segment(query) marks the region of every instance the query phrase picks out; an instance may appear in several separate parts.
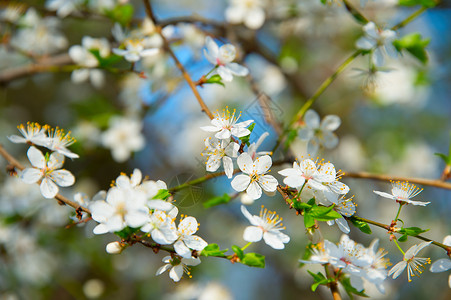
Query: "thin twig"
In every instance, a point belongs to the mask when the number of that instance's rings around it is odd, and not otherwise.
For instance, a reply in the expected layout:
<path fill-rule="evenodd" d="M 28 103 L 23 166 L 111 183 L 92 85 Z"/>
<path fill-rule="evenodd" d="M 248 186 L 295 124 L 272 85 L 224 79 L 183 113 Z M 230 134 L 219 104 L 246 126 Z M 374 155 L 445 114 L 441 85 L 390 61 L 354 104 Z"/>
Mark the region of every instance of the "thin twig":
<path fill-rule="evenodd" d="M 447 189 L 451 189 L 451 183 L 439 180 L 435 180 L 418 178 L 412 178 L 400 176 L 391 176 L 387 175 L 375 174 L 364 172 L 347 172 L 342 176 L 345 177 L 369 179 L 384 181 L 404 181 L 422 185 L 430 186 L 440 188 Z"/>
<path fill-rule="evenodd" d="M 214 116 L 208 107 L 203 100 L 199 93 L 193 80 L 170 47 L 170 46 L 164 35 L 162 33 L 157 19 L 153 12 L 150 1 L 146 0 L 143 0 L 144 6 L 145 4 L 146 13 L 151 20 L 153 21 L 156 26 L 156 30 L 162 38 L 165 51 L 171 56 L 174 61 L 176 66 L 181 72 L 184 78 L 187 82 L 200 105 L 203 112 L 207 114 L 210 119 L 214 119 Z"/>

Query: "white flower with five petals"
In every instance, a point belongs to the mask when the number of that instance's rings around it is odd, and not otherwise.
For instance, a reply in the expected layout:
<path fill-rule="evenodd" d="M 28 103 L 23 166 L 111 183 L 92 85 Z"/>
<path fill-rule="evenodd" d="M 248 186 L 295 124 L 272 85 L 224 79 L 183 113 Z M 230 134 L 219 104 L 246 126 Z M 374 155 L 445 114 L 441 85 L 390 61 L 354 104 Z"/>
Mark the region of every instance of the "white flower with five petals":
<path fill-rule="evenodd" d="M 411 247 L 405 252 L 403 260 L 395 265 L 389 272 L 388 275 L 389 276 L 393 275 L 393 279 L 397 278 L 407 267 L 408 281 L 410 282 L 412 281 L 411 277 L 418 276 L 422 273 L 422 269 L 424 264 L 430 264 L 431 262 L 429 258 L 416 257 L 419 251 L 428 246 L 433 242 L 422 242 L 422 243 L 415 245 Z"/>
<path fill-rule="evenodd" d="M 254 121 L 250 120 L 238 123 L 237 122 L 241 116 L 241 112 L 238 117 L 235 117 L 236 110 L 234 109 L 232 115 L 226 106 L 221 116 L 218 111 L 215 113 L 215 117 L 211 120 L 211 125 L 207 126 L 199 127 L 203 130 L 209 132 L 216 132 L 215 137 L 219 139 L 229 139 L 232 135 L 239 138 L 249 135 L 251 133 L 249 129 L 246 128 Z"/>
<path fill-rule="evenodd" d="M 177 240 L 174 244 L 174 249 L 176 253 L 185 258 L 191 258 L 192 256 L 191 254 L 192 250 L 202 251 L 208 244 L 208 243 L 198 236 L 193 234 L 198 230 L 198 225 L 197 220 L 193 217 L 186 217 L 182 220 L 181 220 L 177 230 L 177 235 L 179 236 Z"/>
<path fill-rule="evenodd" d="M 67 187 L 73 185 L 75 181 L 74 175 L 68 171 L 60 168 L 64 165 L 64 156 L 59 153 L 52 153 L 47 160 L 41 151 L 33 146 L 28 149 L 27 155 L 33 167 L 34 168 L 26 168 L 21 172 L 20 177 L 25 183 L 32 184 L 41 180 L 40 187 L 40 191 L 45 198 L 53 198 L 59 191 L 58 185 L 62 187 Z"/>
<path fill-rule="evenodd" d="M 232 188 L 239 192 L 246 190 L 246 192 L 252 199 L 259 199 L 262 194 L 262 188 L 265 192 L 272 193 L 276 191 L 278 183 L 277 179 L 270 175 L 266 175 L 272 164 L 272 160 L 270 156 L 267 155 L 256 158 L 254 162 L 248 153 L 243 153 L 237 158 L 237 163 L 240 169 L 244 174 L 237 175 L 231 182 Z"/>
<path fill-rule="evenodd" d="M 219 47 L 214 41 L 211 37 L 207 36 L 205 41 L 206 43 L 206 51 L 204 48 L 204 54 L 208 61 L 217 67 L 217 72 L 221 77 L 224 81 L 229 82 L 233 80 L 233 75 L 238 76 L 244 76 L 248 75 L 249 71 L 247 68 L 236 63 L 232 62 L 236 56 L 236 51 L 235 47 L 231 44 L 226 44 Z"/>
<path fill-rule="evenodd" d="M 327 115 L 320 123 L 320 118 L 318 114 L 313 110 L 309 109 L 305 114 L 304 119 L 305 127 L 299 130 L 299 138 L 302 140 L 307 141 L 307 153 L 311 155 L 316 155 L 320 146 L 322 146 L 328 149 L 332 149 L 338 145 L 338 138 L 333 132 L 341 125 L 341 121 L 339 117 L 335 115 Z"/>
<path fill-rule="evenodd" d="M 293 168 L 287 168 L 280 171 L 278 173 L 287 177 L 282 181 L 286 184 L 291 187 L 296 188 L 302 187 L 303 185 L 308 183 L 311 188 L 315 190 L 327 190 L 328 188 L 324 183 L 332 182 L 336 178 L 330 174 L 322 173 L 319 172 L 316 163 L 310 159 L 305 159 L 299 163 L 295 162 L 293 164 Z"/>
<path fill-rule="evenodd" d="M 285 228 L 282 223 L 282 219 L 275 213 L 262 208 L 259 216 L 251 215 L 248 211 L 245 206 L 241 205 L 241 210 L 243 214 L 249 221 L 253 225 L 246 228 L 243 235 L 243 239 L 249 242 L 258 242 L 263 238 L 266 244 L 270 246 L 275 249 L 284 249 L 286 243 L 290 242 L 290 237 L 282 232 Z"/>
<path fill-rule="evenodd" d="M 378 191 L 372 191 L 382 197 L 394 200 L 401 203 L 407 203 L 419 206 L 425 206 L 431 202 L 414 201 L 409 199 L 419 194 L 423 189 L 418 188 L 413 184 L 406 182 L 402 182 L 398 181 L 396 182 L 392 181 L 392 194 L 387 193 Z"/>
<path fill-rule="evenodd" d="M 170 278 L 175 282 L 179 282 L 185 272 L 191 278 L 189 268 L 186 266 L 195 266 L 201 263 L 200 258 L 171 258 L 171 256 L 166 256 L 161 260 L 166 264 L 159 268 L 156 273 L 157 276 L 161 274 L 170 269 L 169 274 Z"/>
<path fill-rule="evenodd" d="M 205 151 L 200 155 L 209 157 L 206 163 L 206 170 L 209 172 L 215 172 L 220 166 L 222 160 L 223 165 L 226 176 L 230 179 L 233 175 L 233 163 L 232 158 L 236 158 L 238 155 L 238 151 L 240 147 L 237 143 L 226 140 L 218 140 L 214 139 L 213 142 L 210 138 L 205 139 Z"/>
<path fill-rule="evenodd" d="M 128 61 L 134 63 L 138 61 L 143 57 L 155 55 L 159 53 L 159 48 L 154 48 L 144 49 L 144 44 L 142 40 L 134 39 L 129 39 L 125 41 L 125 49 L 114 48 L 112 51 L 117 55 L 122 56 Z"/>
<path fill-rule="evenodd" d="M 168 213 L 162 211 L 156 210 L 151 214 L 149 221 L 140 229 L 144 232 L 149 233 L 154 241 L 159 244 L 166 245 L 174 243 L 178 238 L 176 226 L 174 220 L 178 211 L 177 207 Z"/>
<path fill-rule="evenodd" d="M 48 138 L 46 134 L 47 126 L 42 126 L 37 123 L 33 122 L 27 122 L 27 128 L 22 124 L 17 127 L 23 136 L 14 135 L 8 136 L 9 140 L 14 143 L 24 143 L 33 144 L 37 145 L 42 146 L 46 145 L 48 141 Z"/>
<path fill-rule="evenodd" d="M 398 57 L 397 56 L 397 51 L 392 42 L 396 39 L 396 32 L 392 30 L 382 30 L 378 28 L 373 22 L 368 22 L 363 28 L 365 36 L 360 38 L 356 43 L 357 48 L 367 50 L 374 50 L 372 56 L 372 60 L 375 65 L 381 67 L 384 63 L 384 59 L 385 53 L 394 58 Z"/>

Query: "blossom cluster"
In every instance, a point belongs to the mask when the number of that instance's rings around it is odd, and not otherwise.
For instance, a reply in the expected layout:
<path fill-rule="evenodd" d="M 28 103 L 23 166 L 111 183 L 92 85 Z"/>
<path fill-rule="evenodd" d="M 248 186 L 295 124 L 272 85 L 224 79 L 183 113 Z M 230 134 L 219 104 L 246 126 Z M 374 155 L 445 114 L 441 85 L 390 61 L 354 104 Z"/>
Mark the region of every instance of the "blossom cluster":
<path fill-rule="evenodd" d="M 26 168 L 20 172 L 20 179 L 29 184 L 39 183 L 42 195 L 46 198 L 52 198 L 56 196 L 59 190 L 58 186 L 67 187 L 74 184 L 75 178 L 72 173 L 64 169 L 61 169 L 64 163 L 65 156 L 72 158 L 80 157 L 66 148 L 74 143 L 75 139 L 70 136 L 70 132 L 66 133 L 62 129 L 56 128 L 52 128 L 47 125 L 42 126 L 37 123 L 29 122 L 26 127 L 22 124 L 17 127 L 23 136 L 12 135 L 7 138 L 14 143 L 26 143 L 31 145 L 27 152 L 32 168 Z M 45 155 L 35 146 L 42 146 L 54 152 Z"/>
<path fill-rule="evenodd" d="M 122 173 L 115 181 L 114 184 L 108 191 L 103 193 L 104 198 L 89 202 L 88 206 L 91 212 L 92 218 L 99 223 L 93 230 L 94 234 L 117 233 L 129 228 L 135 232 L 139 230 L 143 232 L 159 245 L 173 245 L 177 257 L 172 258 L 170 277 L 175 281 L 179 281 L 183 275 L 184 265 L 189 265 L 193 261 L 200 263 L 199 259 L 193 255 L 193 251 L 202 251 L 207 245 L 206 241 L 194 234 L 198 229 L 198 223 L 194 217 L 182 215 L 178 226 L 175 221 L 178 214 L 178 208 L 171 202 L 163 199 L 162 192 L 167 192 L 167 186 L 163 181 L 143 180 L 141 171 L 136 168 L 130 177 Z M 107 252 L 112 253 L 120 253 L 125 246 L 118 242 L 112 242 L 107 247 Z M 157 276 L 169 268 L 168 267 L 158 269 Z M 168 262 L 168 258 L 164 258 L 163 262 Z"/>
<path fill-rule="evenodd" d="M 388 275 L 386 269 L 389 262 L 385 257 L 386 253 L 383 249 L 378 249 L 379 240 L 375 239 L 368 248 L 352 240 L 346 235 L 342 235 L 339 245 L 337 245 L 325 239 L 323 243 L 315 245 L 318 247 L 312 249 L 312 254 L 309 260 L 299 260 L 305 264 L 330 264 L 336 269 L 349 276 L 352 286 L 361 292 L 364 288 L 364 280 L 376 286 L 381 293 L 385 292 L 383 282 Z"/>

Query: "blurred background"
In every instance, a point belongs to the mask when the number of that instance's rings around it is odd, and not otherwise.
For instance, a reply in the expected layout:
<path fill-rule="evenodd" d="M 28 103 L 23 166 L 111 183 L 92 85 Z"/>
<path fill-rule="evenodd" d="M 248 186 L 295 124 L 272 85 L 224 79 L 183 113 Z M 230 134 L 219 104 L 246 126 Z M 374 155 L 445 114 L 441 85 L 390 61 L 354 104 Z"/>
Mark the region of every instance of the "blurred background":
<path fill-rule="evenodd" d="M 170 188 L 207 174 L 202 153 L 207 133 L 198 128 L 210 124 L 172 60 L 164 53 L 144 59 L 135 65 L 136 72 L 128 72 L 130 64 L 122 59 L 103 69 L 103 83 L 74 82 L 68 48 L 80 44 L 83 36 L 108 39 L 112 48 L 120 45 L 111 32 L 117 20 L 129 31 L 136 29 L 145 15 L 142 1 L 70 1 L 75 7 L 68 16 L 59 19 L 46 1 L 2 1 L 0 9 L 0 143 L 25 165 L 29 166 L 24 144 L 12 144 L 6 137 L 18 133 L 16 126 L 31 121 L 69 129 L 77 141 L 70 149 L 80 155 L 79 159 L 65 161 L 65 167 L 76 176 L 76 185 L 59 191 L 71 200 L 77 191 L 91 196 L 104 189 L 122 172 L 129 174 L 137 167 L 152 180 L 164 180 Z M 281 196 L 263 197 L 247 208 L 256 215 L 261 204 L 282 216 L 291 240 L 282 251 L 274 250 L 262 242 L 253 244 L 249 250 L 266 255 L 266 269 L 257 269 L 215 258 L 202 258 L 202 264 L 192 269 L 193 278 L 174 283 L 166 274 L 154 276 L 165 254 L 153 252 L 139 245 L 126 249 L 120 256 L 105 253 L 105 245 L 119 238 L 111 234 L 94 237 L 92 230 L 95 224 L 74 225 L 74 211 L 40 195 L 39 186 L 27 185 L 3 172 L 0 176 L 0 299 L 331 299 L 330 291 L 321 286 L 316 294 L 309 289 L 313 281 L 307 270 L 320 271 L 314 266 L 297 267 L 308 243 L 302 218 L 287 208 Z M 173 49 L 195 81 L 212 69 L 203 55 L 205 35 L 214 36 L 219 44 L 230 42 L 237 46 L 238 60 L 250 69 L 250 77 L 237 77 L 224 85 L 206 85 L 198 90 L 212 111 L 221 110 L 226 106 L 242 111 L 242 120 L 253 119 L 256 123 L 251 142 L 267 131 L 269 135 L 260 147 L 259 151 L 271 151 L 279 135 L 264 117 L 269 115 L 285 127 L 302 105 L 355 49 L 355 42 L 363 35 L 362 26 L 352 16 L 341 1 L 302 0 L 264 1 L 265 23 L 255 31 L 243 24 L 227 24 L 224 13 L 232 2 L 222 1 L 152 1 L 156 16 L 166 25 L 164 31 Z M 451 127 L 451 34 L 451 10 L 447 1 L 428 10 L 398 32 L 399 37 L 415 32 L 430 40 L 427 50 L 428 62 L 423 64 L 407 52 L 387 60 L 383 72 L 368 73 L 369 56 L 359 56 L 311 107 L 322 117 L 336 114 L 343 121 L 338 130 L 339 144 L 335 149 L 320 150 L 319 156 L 334 163 L 337 168 L 350 172 L 364 171 L 386 175 L 439 179 L 446 164 L 434 153 L 448 153 Z M 234 192 L 227 178 L 220 177 L 178 192 L 175 196 L 180 212 L 197 218 L 200 225 L 198 234 L 210 243 L 217 243 L 222 249 L 246 245 L 241 235 L 248 223 L 240 211 L 240 196 L 228 204 L 205 209 L 202 203 L 216 196 Z M 410 206 L 404 208 L 401 217 L 406 225 L 431 229 L 424 235 L 440 242 L 450 233 L 451 191 L 425 186 L 418 199 L 432 202 L 427 208 Z M 408 284 L 405 273 L 395 280 L 387 279 L 385 296 L 370 286 L 366 293 L 376 299 L 451 299 L 447 274 L 426 272 Z M 389 224 L 397 210 L 396 204 L 374 194 L 372 190 L 389 191 L 390 184 L 363 179 L 344 178 L 358 206 L 358 216 Z M 350 1 L 365 17 L 388 29 L 412 13 L 419 7 L 401 7 L 393 0 L 369 0 L 363 8 L 358 1 Z M 129 149 L 129 157 L 117 158 L 103 140 L 119 119 L 130 135 L 143 135 L 145 145 Z M 371 237 L 351 226 L 350 237 L 366 246 L 377 237 L 393 264 L 403 259 L 384 231 L 374 227 Z M 68 65 L 50 68 L 44 72 L 7 77 L 13 70 L 60 55 Z M 325 223 L 320 226 L 324 238 L 338 243 L 341 233 L 336 226 L 329 227 Z M 420 253 L 434 261 L 445 256 L 442 250 L 431 246 Z M 306 143 L 295 138 L 291 148 L 298 157 L 306 154 Z M 27 17 L 33 25 L 25 24 L 23 15 L 31 10 L 39 17 Z M 263 111 L 260 105 L 263 92 L 270 111 Z M 272 174 L 281 182 L 277 171 L 287 166 L 272 167 Z M 402 246 L 407 249 L 418 241 L 410 238 Z M 274 153 L 274 161 L 285 158 L 280 150 Z M 37 31 L 24 34 L 28 26 Z M 2 169 L 7 162 L 0 158 Z"/>

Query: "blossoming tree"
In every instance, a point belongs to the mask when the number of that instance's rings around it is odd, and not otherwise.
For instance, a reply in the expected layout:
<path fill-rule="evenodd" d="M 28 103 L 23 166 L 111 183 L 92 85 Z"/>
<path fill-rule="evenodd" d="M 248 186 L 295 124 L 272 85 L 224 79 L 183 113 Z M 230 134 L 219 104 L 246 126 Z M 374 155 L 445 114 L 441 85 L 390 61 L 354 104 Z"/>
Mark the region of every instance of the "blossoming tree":
<path fill-rule="evenodd" d="M 207 1 L 48 0 L 11 2 L 0 7 L 0 72 L 3 144 L 0 151 L 5 166 L 0 197 L 0 289 L 9 299 L 36 298 L 144 298 L 207 299 L 256 298 L 293 298 L 307 290 L 318 292 L 307 297 L 323 297 L 324 291 L 336 298 L 360 296 L 395 298 L 416 295 L 432 298 L 447 297 L 451 283 L 446 275 L 424 274 L 450 271 L 449 198 L 451 171 L 451 148 L 442 150 L 449 126 L 449 102 L 431 100 L 434 90 L 446 91 L 433 64 L 443 58 L 424 35 L 422 25 L 431 29 L 441 21 L 431 20 L 438 1 L 411 0 L 389 1 L 264 0 L 224 1 L 223 6 Z M 424 293 L 429 282 L 436 284 L 436 291 Z M 171 280 L 181 284 L 172 291 Z M 170 279 L 155 276 L 167 272 Z M 18 124 L 19 135 L 10 124 Z M 260 204 L 260 215 L 253 214 Z"/>

